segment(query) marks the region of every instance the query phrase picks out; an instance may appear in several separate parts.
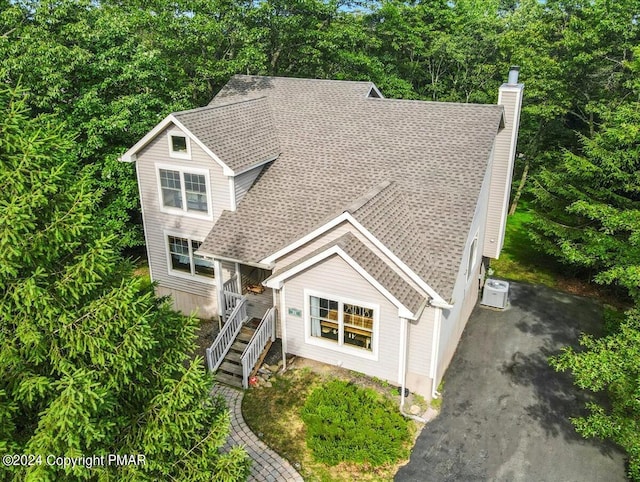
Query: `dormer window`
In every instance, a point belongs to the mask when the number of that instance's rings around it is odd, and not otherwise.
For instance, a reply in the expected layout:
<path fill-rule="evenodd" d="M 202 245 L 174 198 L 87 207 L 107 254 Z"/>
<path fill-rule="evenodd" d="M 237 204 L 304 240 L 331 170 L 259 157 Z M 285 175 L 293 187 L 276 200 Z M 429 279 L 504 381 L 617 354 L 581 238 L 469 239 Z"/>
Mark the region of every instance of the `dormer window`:
<path fill-rule="evenodd" d="M 170 156 L 176 158 L 191 159 L 190 144 L 190 140 L 185 134 L 180 131 L 170 131 L 168 135 Z"/>

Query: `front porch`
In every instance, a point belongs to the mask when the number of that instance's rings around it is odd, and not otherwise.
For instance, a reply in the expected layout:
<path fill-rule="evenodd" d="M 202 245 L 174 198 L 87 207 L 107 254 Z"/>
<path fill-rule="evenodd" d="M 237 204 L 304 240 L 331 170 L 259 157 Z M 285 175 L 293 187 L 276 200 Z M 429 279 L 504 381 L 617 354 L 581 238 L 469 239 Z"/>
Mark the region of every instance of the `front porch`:
<path fill-rule="evenodd" d="M 276 312 L 272 290 L 262 286 L 261 282 L 269 276 L 269 272 L 263 269 L 236 263 L 229 278 L 221 283 L 221 288 L 218 293 L 220 321 L 221 325 L 218 335 L 206 352 L 206 357 L 209 370 L 216 375 L 216 379 L 229 385 L 248 388 L 248 382 L 275 340 L 276 330 Z M 218 260 L 218 273 L 223 273 Z"/>

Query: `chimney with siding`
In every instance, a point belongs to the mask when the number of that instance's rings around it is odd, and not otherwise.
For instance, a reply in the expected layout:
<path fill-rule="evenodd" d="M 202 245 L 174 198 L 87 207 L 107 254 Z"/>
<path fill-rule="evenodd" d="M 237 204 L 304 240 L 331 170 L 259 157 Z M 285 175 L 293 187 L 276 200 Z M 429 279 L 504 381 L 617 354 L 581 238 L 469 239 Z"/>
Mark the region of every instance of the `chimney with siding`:
<path fill-rule="evenodd" d="M 491 180 L 484 245 L 483 256 L 498 259 L 503 245 L 514 163 L 524 85 L 518 82 L 519 67 L 515 66 L 510 69 L 507 82 L 500 87 L 499 91 L 498 104 L 503 106 L 505 111 L 505 126 L 497 135 L 494 147 Z"/>

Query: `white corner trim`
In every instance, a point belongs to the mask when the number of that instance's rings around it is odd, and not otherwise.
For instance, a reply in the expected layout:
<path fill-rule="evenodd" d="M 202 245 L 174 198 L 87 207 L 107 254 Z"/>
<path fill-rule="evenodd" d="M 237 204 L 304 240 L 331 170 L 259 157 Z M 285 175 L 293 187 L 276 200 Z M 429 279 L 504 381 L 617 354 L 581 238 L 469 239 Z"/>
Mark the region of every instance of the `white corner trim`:
<path fill-rule="evenodd" d="M 142 186 L 140 178 L 139 167 L 138 165 L 135 165 L 136 177 L 137 181 L 140 204 L 142 218 L 143 224 L 143 230 L 145 242 L 145 250 L 147 255 L 147 259 L 149 267 L 149 273 L 150 279 L 153 284 L 154 280 L 154 276 L 153 274 L 154 270 L 151 264 L 151 258 L 149 252 L 149 238 L 147 228 L 147 219 L 145 216 L 145 211 L 144 206 Z"/>
<path fill-rule="evenodd" d="M 338 246 L 335 245 L 330 247 L 326 250 L 283 272 L 264 283 L 268 287 L 274 289 L 280 289 L 284 286 L 284 281 L 292 276 L 305 270 L 334 254 L 339 256 L 363 277 L 399 310 L 399 316 L 411 319 L 416 319 L 416 315 L 412 311 L 407 308 L 362 267 Z"/>
<path fill-rule="evenodd" d="M 368 230 L 361 224 L 348 212 L 344 212 L 311 232 L 260 261 L 261 264 L 270 265 L 283 256 L 307 243 L 341 223 L 347 221 L 350 223 L 390 259 L 411 279 L 432 298 L 432 305 L 440 305 L 449 309 L 453 307 L 448 303 L 432 288 L 420 277 L 403 262 Z"/>
<path fill-rule="evenodd" d="M 229 185 L 230 205 L 230 210 L 232 211 L 236 211 L 237 207 L 237 202 L 235 188 L 235 179 L 232 175 L 228 177 L 229 181 Z"/>
<path fill-rule="evenodd" d="M 398 378 L 397 383 L 402 386 L 403 390 L 401 395 L 405 394 L 404 393 L 404 383 L 406 379 L 406 365 L 407 343 L 407 329 L 408 321 L 406 318 L 400 317 L 400 330 L 399 345 L 398 374 Z"/>

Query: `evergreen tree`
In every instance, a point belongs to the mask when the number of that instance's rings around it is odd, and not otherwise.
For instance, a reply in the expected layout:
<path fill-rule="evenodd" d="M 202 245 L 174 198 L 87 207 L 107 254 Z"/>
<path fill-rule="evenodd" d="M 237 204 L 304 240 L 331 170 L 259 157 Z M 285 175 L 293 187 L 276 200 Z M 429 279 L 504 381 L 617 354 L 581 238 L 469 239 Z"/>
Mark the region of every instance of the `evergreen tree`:
<path fill-rule="evenodd" d="M 69 153 L 75 151 L 72 137 L 54 116 L 44 115 L 30 119 L 23 92 L 0 86 L 0 454 L 33 454 L 33 465 L 10 467 L 3 477 L 9 480 L 232 480 L 247 478 L 248 463 L 245 453 L 237 447 L 228 454 L 218 453 L 228 434 L 229 419 L 222 400 L 210 398 L 211 379 L 204 372 L 201 359 L 191 360 L 196 322 L 171 310 L 166 302 L 155 298 L 151 285 L 135 277 L 110 246 L 114 238 L 94 221 L 99 194 L 92 186 L 90 172 L 79 168 Z M 105 456 L 105 463 L 96 467 L 48 465 L 46 455 L 65 457 Z M 108 466 L 108 454 L 139 454 L 145 457 L 144 465 Z"/>
<path fill-rule="evenodd" d="M 640 300 L 640 101 L 631 101 L 606 112 L 604 124 L 593 138 L 582 137 L 582 153 L 566 151 L 558 167 L 553 170 L 543 170 L 537 178 L 532 191 L 535 197 L 536 216 L 532 225 L 531 238 L 542 250 L 568 265 L 593 272 L 597 282 L 618 285 L 628 291 L 636 300 Z"/>

